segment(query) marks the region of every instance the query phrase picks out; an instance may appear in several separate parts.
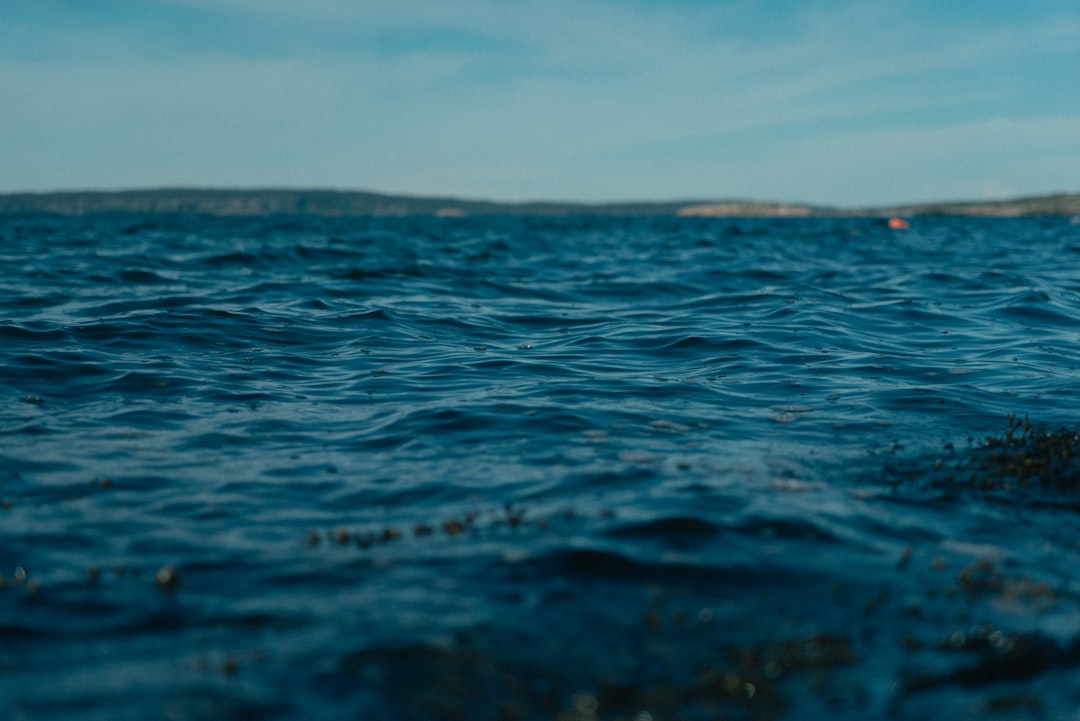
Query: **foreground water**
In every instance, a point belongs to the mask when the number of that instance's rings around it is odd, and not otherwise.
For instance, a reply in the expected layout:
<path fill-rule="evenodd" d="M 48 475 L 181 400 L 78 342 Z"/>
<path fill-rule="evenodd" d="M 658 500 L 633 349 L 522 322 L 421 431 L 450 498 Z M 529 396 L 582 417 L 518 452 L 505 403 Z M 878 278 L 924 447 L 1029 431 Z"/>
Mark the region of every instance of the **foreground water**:
<path fill-rule="evenodd" d="M 0 714 L 11 719 L 767 719 L 1080 718 L 1080 493 L 993 474 L 982 440 L 1027 432 L 1010 415 L 1049 429 L 1076 427 L 1080 337 L 1080 228 L 1066 219 L 988 220 L 924 218 L 898 233 L 873 220 L 175 219 L 24 217 L 0 221 L 0 625 Z"/>

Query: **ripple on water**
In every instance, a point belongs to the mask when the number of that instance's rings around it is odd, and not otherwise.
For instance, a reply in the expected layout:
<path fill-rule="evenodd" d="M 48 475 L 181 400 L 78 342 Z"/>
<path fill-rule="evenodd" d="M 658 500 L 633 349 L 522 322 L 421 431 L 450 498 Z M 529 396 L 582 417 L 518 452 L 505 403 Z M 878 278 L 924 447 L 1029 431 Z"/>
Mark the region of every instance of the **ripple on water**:
<path fill-rule="evenodd" d="M 1076 249 L 1067 220 L 922 218 L 898 234 L 872 219 L 525 219 L 201 218 L 0 218 L 11 281 L 0 292 L 0 669 L 9 683 L 4 709 L 29 718 L 301 718 L 314 709 L 328 717 L 687 718 L 851 718 L 1007 712 L 1057 718 L 1076 708 L 1078 562 L 1080 518 L 1072 482 L 1047 484 L 1017 471 L 1041 449 L 982 442 L 1020 431 L 1005 419 L 1027 413 L 1040 428 L 1074 427 L 1080 298 L 1061 261 Z"/>

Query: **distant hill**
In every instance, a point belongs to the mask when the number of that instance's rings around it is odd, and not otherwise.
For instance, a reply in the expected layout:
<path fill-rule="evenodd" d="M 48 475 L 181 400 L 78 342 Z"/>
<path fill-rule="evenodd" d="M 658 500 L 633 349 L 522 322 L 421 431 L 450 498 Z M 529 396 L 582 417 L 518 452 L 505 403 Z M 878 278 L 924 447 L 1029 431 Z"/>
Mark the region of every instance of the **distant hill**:
<path fill-rule="evenodd" d="M 329 216 L 438 216 L 447 217 L 503 215 L 524 216 L 576 216 L 789 217 L 825 217 L 947 215 L 1010 217 L 1046 215 L 1080 215 L 1080 194 L 1061 194 L 991 201 L 929 203 L 887 207 L 847 208 L 741 200 L 604 203 L 598 204 L 547 202 L 507 203 L 465 199 L 393 195 L 355 191 L 277 189 L 199 189 L 169 188 L 140 190 L 0 194 L 0 215 L 35 214 L 82 215 L 108 213 L 165 214 L 200 214 L 222 216 L 310 215 Z"/>
<path fill-rule="evenodd" d="M 882 215 L 945 215 L 1008 217 L 1039 216 L 1067 216 L 1080 215 L 1080 194 L 1059 194 L 992 201 L 946 202 L 920 204 L 881 209 Z"/>

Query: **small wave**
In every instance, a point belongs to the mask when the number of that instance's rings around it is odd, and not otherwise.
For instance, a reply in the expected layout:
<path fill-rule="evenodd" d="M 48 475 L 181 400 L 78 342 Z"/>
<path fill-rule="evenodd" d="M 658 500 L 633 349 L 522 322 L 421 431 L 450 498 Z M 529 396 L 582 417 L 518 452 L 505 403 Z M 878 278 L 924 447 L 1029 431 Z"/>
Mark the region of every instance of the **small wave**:
<path fill-rule="evenodd" d="M 1050 427 L 1075 425 L 1078 289 L 1061 260 L 1072 242 L 1066 222 L 925 218 L 902 236 L 862 219 L 199 218 L 180 215 L 154 220 L 134 216 L 0 220 L 4 261 L 16 271 L 0 296 L 0 529 L 2 634 L 20 714 L 53 720 L 114 707 L 121 696 L 131 716 L 293 716 L 310 705 L 333 717 L 434 718 L 449 700 L 461 714 L 582 718 L 783 716 L 787 708 L 840 719 L 925 715 L 926 703 L 960 713 L 989 709 L 1003 697 L 984 681 L 1000 668 L 1020 698 L 1039 696 L 1039 713 L 1055 717 L 1075 706 L 1071 690 L 1051 681 L 1074 668 L 1074 634 L 1060 624 L 1076 607 L 1075 478 L 1045 483 L 1028 473 L 1022 446 L 979 446 L 1011 413 L 1031 413 Z M 1059 660 L 1022 677 L 1021 636 Z M 1057 467 L 1032 455 L 1044 476 Z M 993 452 L 1002 474 L 986 471 Z"/>

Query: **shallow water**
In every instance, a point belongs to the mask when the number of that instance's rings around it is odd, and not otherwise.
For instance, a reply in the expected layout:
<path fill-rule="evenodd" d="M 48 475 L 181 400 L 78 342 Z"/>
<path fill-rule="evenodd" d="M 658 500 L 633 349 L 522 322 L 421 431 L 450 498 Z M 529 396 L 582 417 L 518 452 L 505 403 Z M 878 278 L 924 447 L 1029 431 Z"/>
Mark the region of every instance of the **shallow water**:
<path fill-rule="evenodd" d="M 966 482 L 983 438 L 1005 434 L 1010 413 L 1046 428 L 1075 427 L 1080 339 L 1080 228 L 1065 219 L 917 219 L 909 231 L 893 232 L 874 220 L 139 218 L 0 218 L 0 575 L 0 712 L 13 719 L 442 719 L 1080 718 L 1080 516 L 1075 493 L 1027 488 L 977 489 Z"/>

